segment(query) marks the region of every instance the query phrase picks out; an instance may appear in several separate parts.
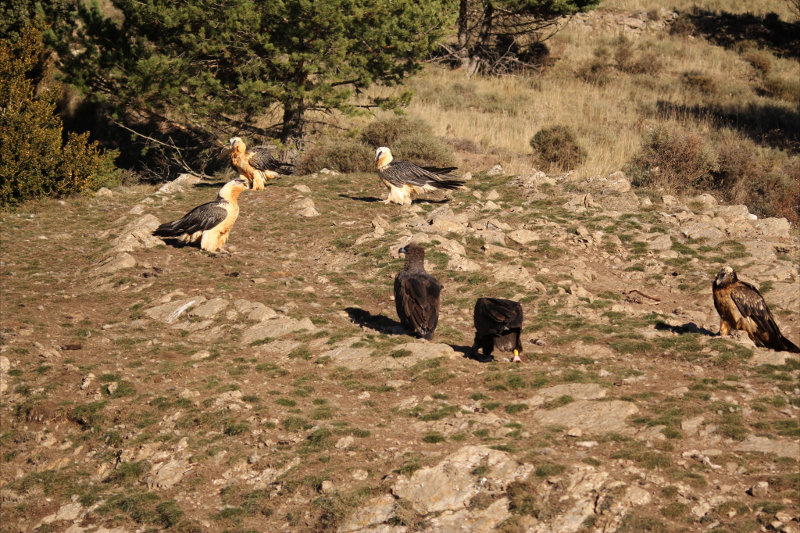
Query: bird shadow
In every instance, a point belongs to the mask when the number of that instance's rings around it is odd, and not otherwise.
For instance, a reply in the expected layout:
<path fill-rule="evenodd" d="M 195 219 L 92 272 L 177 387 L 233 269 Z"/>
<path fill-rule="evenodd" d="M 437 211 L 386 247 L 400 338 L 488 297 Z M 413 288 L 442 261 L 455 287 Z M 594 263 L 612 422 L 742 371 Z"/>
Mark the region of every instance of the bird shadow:
<path fill-rule="evenodd" d="M 483 363 L 487 363 L 492 362 L 496 360 L 493 355 L 486 356 L 481 353 L 477 351 L 473 353 L 472 346 L 465 346 L 453 344 L 448 345 L 456 352 L 461 353 L 464 358 L 472 360 L 478 362 Z"/>
<path fill-rule="evenodd" d="M 345 310 L 353 323 L 366 328 L 371 329 L 380 333 L 396 335 L 407 334 L 401 323 L 382 314 L 375 315 L 363 309 L 354 307 L 348 307 Z"/>
<path fill-rule="evenodd" d="M 670 331 L 673 333 L 680 334 L 693 333 L 716 337 L 717 334 L 705 328 L 698 326 L 693 322 L 689 322 L 685 324 L 676 326 L 659 321 L 655 326 L 655 329 L 662 331 Z"/>
<path fill-rule="evenodd" d="M 215 182 L 208 182 L 202 181 L 204 182 L 199 182 L 193 185 L 193 188 L 203 189 L 212 188 L 219 188 L 225 184 L 226 182 L 219 181 Z"/>
<path fill-rule="evenodd" d="M 379 198 L 368 196 L 370 197 L 361 197 L 344 194 L 337 195 L 342 198 L 364 202 L 369 203 L 381 202 L 382 200 Z"/>

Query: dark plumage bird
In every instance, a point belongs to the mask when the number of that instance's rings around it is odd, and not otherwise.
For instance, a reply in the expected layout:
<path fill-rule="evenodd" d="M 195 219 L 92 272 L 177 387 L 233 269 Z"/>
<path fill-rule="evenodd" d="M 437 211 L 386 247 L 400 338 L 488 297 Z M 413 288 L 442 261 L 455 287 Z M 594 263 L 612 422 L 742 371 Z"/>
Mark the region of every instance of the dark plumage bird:
<path fill-rule="evenodd" d="M 437 326 L 440 307 L 440 294 L 443 287 L 435 277 L 425 271 L 424 266 L 424 249 L 418 245 L 411 243 L 398 251 L 406 255 L 404 269 L 396 275 L 394 287 L 396 310 L 403 327 L 418 336 L 428 340 L 432 339 Z"/>
<path fill-rule="evenodd" d="M 231 162 L 234 168 L 249 181 L 253 190 L 264 190 L 266 180 L 276 178 L 280 175 L 289 175 L 293 173 L 294 165 L 279 161 L 273 157 L 268 149 L 264 147 L 255 147 L 248 150 L 243 140 L 237 136 L 228 140 L 231 148 Z"/>
<path fill-rule="evenodd" d="M 744 330 L 757 346 L 769 348 L 778 351 L 785 351 L 800 353 L 800 348 L 782 335 L 763 297 L 753 285 L 739 280 L 734 270 L 729 266 L 725 266 L 720 270 L 712 284 L 712 290 L 715 307 L 720 316 L 720 336 L 730 335 L 731 330 Z"/>
<path fill-rule="evenodd" d="M 187 243 L 195 242 L 200 239 L 200 247 L 204 250 L 211 252 L 216 252 L 227 242 L 231 229 L 238 216 L 239 210 L 238 197 L 242 191 L 248 188 L 248 181 L 241 176 L 223 185 L 216 200 L 197 206 L 180 219 L 162 224 L 152 234 L 161 237 L 176 238 Z"/>
<path fill-rule="evenodd" d="M 464 182 L 456 179 L 448 173 L 456 169 L 456 167 L 422 167 L 410 162 L 402 161 L 394 161 L 391 151 L 388 147 L 381 147 L 376 150 L 376 163 L 380 179 L 389 190 L 389 194 L 384 203 L 394 203 L 402 205 L 411 205 L 411 194 L 421 194 L 439 189 L 452 190 L 463 186 Z"/>
<path fill-rule="evenodd" d="M 501 351 L 514 353 L 513 362 L 522 362 L 519 354 L 523 351 L 520 338 L 523 319 L 523 313 L 521 303 L 511 300 L 495 298 L 478 298 L 474 310 L 474 324 L 476 331 L 472 352 L 473 357 L 477 354 L 478 348 L 482 349 L 483 355 L 488 358 L 495 348 Z"/>

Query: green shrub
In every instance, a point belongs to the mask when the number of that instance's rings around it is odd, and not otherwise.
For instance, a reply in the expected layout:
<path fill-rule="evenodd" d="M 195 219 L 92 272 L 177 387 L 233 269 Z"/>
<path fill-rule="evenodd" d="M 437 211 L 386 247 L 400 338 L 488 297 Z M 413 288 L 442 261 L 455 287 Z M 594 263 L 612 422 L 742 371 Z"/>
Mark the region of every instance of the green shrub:
<path fill-rule="evenodd" d="M 402 117 L 394 117 L 387 119 L 377 120 L 368 125 L 361 134 L 361 140 L 373 150 L 378 147 L 383 146 L 390 146 L 394 158 L 398 160 L 404 160 L 427 166 L 454 166 L 454 160 L 451 150 L 439 139 L 432 134 L 429 126 L 424 121 Z M 371 162 L 370 171 L 374 169 L 374 162 Z"/>
<path fill-rule="evenodd" d="M 687 86 L 697 90 L 704 94 L 712 94 L 717 92 L 717 83 L 712 77 L 700 71 L 693 70 L 685 72 L 682 76 L 683 81 Z"/>
<path fill-rule="evenodd" d="M 425 166 L 437 166 L 442 167 L 449 166 L 453 166 L 455 162 L 452 152 L 442 141 L 432 135 L 423 133 L 410 134 L 399 137 L 394 144 L 392 151 L 394 159 L 410 161 Z"/>
<path fill-rule="evenodd" d="M 671 191 L 690 191 L 694 188 L 711 189 L 713 184 L 713 175 L 719 168 L 716 154 L 699 134 L 692 132 L 672 130 L 664 126 L 660 126 L 647 135 L 640 149 L 634 156 L 626 168 L 626 172 L 631 176 L 634 185 L 661 188 Z"/>
<path fill-rule="evenodd" d="M 423 134 L 431 135 L 431 131 L 429 126 L 421 120 L 411 119 L 404 117 L 392 117 L 392 118 L 377 120 L 369 124 L 361 133 L 361 140 L 369 146 L 375 148 L 383 146 L 387 146 L 392 147 L 400 137 Z"/>
<path fill-rule="evenodd" d="M 335 139 L 309 149 L 304 152 L 296 163 L 296 173 L 301 174 L 308 174 L 326 168 L 342 172 L 370 172 L 375 170 L 374 151 L 364 144 L 354 139 Z"/>
<path fill-rule="evenodd" d="M 45 81 L 49 78 L 49 70 L 46 66 L 47 51 L 42 43 L 41 31 L 29 25 L 17 40 L 0 42 L 0 116 L 0 205 L 13 205 L 28 199 L 49 196 L 62 196 L 111 184 L 116 180 L 119 172 L 113 164 L 117 151 L 100 151 L 97 143 L 88 142 L 88 134 L 69 133 L 65 143 L 62 137 L 62 121 L 55 113 L 56 101 L 60 93 L 60 86 Z"/>
<path fill-rule="evenodd" d="M 530 141 L 530 145 L 535 151 L 539 161 L 552 167 L 558 167 L 564 170 L 570 170 L 581 164 L 586 159 L 586 152 L 577 142 L 571 129 L 565 126 L 556 125 L 539 130 Z"/>
<path fill-rule="evenodd" d="M 793 78 L 786 78 L 775 75 L 776 76 L 767 76 L 763 81 L 760 87 L 760 92 L 767 96 L 786 101 L 793 104 L 800 104 L 800 81 Z"/>
<path fill-rule="evenodd" d="M 589 59 L 578 68 L 576 74 L 579 78 L 588 83 L 600 87 L 604 86 L 612 80 L 612 68 L 605 58 L 597 58 Z"/>

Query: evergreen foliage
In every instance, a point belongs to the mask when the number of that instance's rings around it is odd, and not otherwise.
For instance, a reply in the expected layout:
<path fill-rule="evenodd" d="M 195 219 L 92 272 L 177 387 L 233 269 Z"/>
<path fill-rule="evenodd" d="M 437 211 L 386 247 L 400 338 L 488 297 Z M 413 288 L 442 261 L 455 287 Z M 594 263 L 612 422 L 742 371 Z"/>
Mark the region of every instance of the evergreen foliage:
<path fill-rule="evenodd" d="M 558 18 L 593 9 L 599 5 L 600 0 L 459 0 L 458 39 L 455 49 L 450 52 L 460 61 L 462 67 L 471 74 L 478 71 L 489 73 L 502 73 L 523 65 L 539 62 L 548 53 L 542 42 L 556 31 Z"/>
<path fill-rule="evenodd" d="M 72 83 L 85 91 L 99 95 L 114 106 L 202 129 L 226 137 L 245 129 L 259 136 L 267 133 L 253 124 L 270 109 L 278 109 L 282 116 L 279 138 L 285 142 L 302 138 L 307 111 L 355 110 L 354 95 L 371 84 L 395 84 L 421 67 L 421 63 L 452 21 L 447 0 L 416 1 L 406 0 L 328 0 L 322 3 L 309 0 L 230 0 L 222 3 L 215 0 L 110 0 L 121 16 L 109 18 L 95 5 L 80 5 L 80 54 L 62 55 L 63 68 Z M 361 105 L 393 107 L 408 99 L 409 95 L 393 100 L 372 100 Z"/>
<path fill-rule="evenodd" d="M 46 196 L 59 196 L 99 187 L 114 179 L 117 171 L 112 164 L 117 152 L 102 152 L 95 143 L 89 143 L 87 134 L 70 133 L 64 141 L 62 134 L 62 121 L 55 113 L 56 100 L 59 94 L 58 84 L 48 84 L 47 52 L 42 42 L 42 32 L 30 24 L 20 29 L 18 39 L 0 41 L 0 205 L 12 205 L 27 199 Z"/>

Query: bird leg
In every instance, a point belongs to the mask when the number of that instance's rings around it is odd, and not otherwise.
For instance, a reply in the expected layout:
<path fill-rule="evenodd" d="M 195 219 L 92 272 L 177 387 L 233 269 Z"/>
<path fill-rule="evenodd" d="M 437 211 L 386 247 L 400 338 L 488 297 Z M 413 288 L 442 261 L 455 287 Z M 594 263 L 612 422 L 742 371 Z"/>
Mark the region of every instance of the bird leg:
<path fill-rule="evenodd" d="M 521 363 L 522 361 L 519 355 L 519 351 L 516 349 L 514 349 L 513 354 L 514 352 L 514 356 L 510 362 Z"/>
<path fill-rule="evenodd" d="M 721 319 L 720 324 L 719 335 L 722 336 L 728 336 L 730 333 L 730 327 L 728 323 L 723 319 Z"/>

